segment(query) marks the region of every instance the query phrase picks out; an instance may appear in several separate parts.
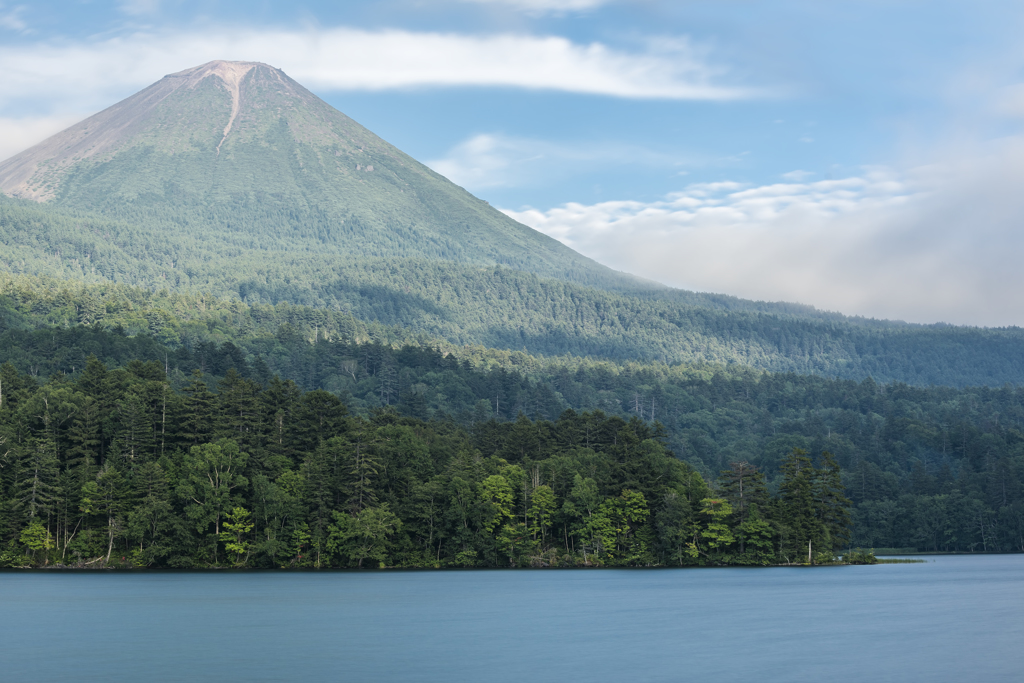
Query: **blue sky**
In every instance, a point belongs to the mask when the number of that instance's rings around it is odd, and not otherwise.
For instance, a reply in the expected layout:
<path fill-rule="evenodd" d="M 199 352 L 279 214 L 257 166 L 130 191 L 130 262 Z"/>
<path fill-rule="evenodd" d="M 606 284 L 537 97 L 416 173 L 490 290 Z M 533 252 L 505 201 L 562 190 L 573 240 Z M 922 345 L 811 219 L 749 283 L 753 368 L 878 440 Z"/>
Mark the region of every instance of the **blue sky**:
<path fill-rule="evenodd" d="M 848 313 L 913 320 L 995 325 L 1024 324 L 1024 304 L 1016 300 L 1024 205 L 1016 188 L 1024 166 L 1021 121 L 1024 116 L 1024 4 L 1005 2 L 675 0 L 386 0 L 375 2 L 192 2 L 185 0 L 22 2 L 0 0 L 0 157 L 5 157 L 170 73 L 216 58 L 255 60 L 278 66 L 357 121 L 513 216 L 610 265 L 674 285 L 759 299 L 794 300 Z"/>

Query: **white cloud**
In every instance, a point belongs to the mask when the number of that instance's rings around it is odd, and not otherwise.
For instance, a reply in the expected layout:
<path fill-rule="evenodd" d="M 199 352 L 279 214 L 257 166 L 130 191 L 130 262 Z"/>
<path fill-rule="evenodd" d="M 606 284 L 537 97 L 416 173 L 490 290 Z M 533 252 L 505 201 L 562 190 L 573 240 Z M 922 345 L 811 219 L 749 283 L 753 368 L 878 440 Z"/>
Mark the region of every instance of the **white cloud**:
<path fill-rule="evenodd" d="M 502 34 L 488 36 L 394 30 L 370 31 L 346 28 L 308 32 L 251 30 L 148 34 L 142 33 L 95 42 L 37 43 L 32 45 L 0 47 L 0 69 L 4 74 L 4 87 L 0 92 L 0 112 L 26 102 L 38 109 L 39 101 L 70 102 L 75 109 L 96 107 L 151 83 L 163 75 L 216 59 L 259 60 L 280 67 L 310 88 L 322 90 L 382 90 L 406 88 L 487 86 L 554 90 L 628 98 L 729 100 L 755 96 L 760 93 L 725 83 L 726 69 L 712 64 L 704 52 L 683 39 L 653 41 L 642 51 L 622 51 L 601 43 L 577 44 L 564 37 Z"/>
<path fill-rule="evenodd" d="M 40 118 L 0 118 L 0 162 L 60 131 L 81 120 L 85 116 L 51 116 Z"/>
<path fill-rule="evenodd" d="M 849 179 L 748 187 L 727 183 L 691 186 L 656 203 L 621 201 L 591 205 L 569 204 L 546 211 L 506 211 L 513 217 L 610 266 L 684 288 L 727 293 L 751 299 L 796 301 L 846 313 L 914 321 L 988 325 L 1024 325 L 1024 270 L 1019 266 L 1024 248 L 1024 199 L 1018 189 L 1024 177 L 1024 140 L 1002 141 L 1000 152 L 900 174 L 880 168 Z"/>
<path fill-rule="evenodd" d="M 675 159 L 667 155 L 631 145 L 599 143 L 573 144 L 558 144 L 549 141 L 515 137 L 494 133 L 477 134 L 458 144 L 444 158 L 427 161 L 427 165 L 457 184 L 473 191 L 491 187 L 511 187 L 542 184 L 558 177 L 588 171 L 597 162 L 619 166 L 639 164 L 649 166 L 670 166 L 678 164 Z"/>

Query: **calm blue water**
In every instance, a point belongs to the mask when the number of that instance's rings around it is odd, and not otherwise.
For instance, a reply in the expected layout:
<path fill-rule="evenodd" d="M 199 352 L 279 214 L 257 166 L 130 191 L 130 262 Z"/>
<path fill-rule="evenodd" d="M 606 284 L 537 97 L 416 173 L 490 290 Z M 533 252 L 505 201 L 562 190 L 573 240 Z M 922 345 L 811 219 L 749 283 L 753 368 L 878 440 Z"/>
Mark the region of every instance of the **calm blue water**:
<path fill-rule="evenodd" d="M 1022 681 L 1024 675 L 1024 555 L 1007 556 L 939 556 L 924 564 L 823 568 L 407 572 L 377 573 L 0 573 L 0 678 L 4 681 L 288 681 L 551 681 L 574 680 L 607 681 L 822 681 Z"/>

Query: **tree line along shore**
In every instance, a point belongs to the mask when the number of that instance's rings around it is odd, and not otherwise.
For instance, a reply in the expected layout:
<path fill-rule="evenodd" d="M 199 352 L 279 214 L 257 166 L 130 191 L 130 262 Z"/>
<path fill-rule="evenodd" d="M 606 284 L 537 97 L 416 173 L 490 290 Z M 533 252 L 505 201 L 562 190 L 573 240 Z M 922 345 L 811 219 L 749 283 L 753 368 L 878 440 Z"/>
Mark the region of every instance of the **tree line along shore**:
<path fill-rule="evenodd" d="M 172 389 L 159 363 L 135 361 L 113 370 L 92 357 L 77 378 L 55 375 L 42 386 L 7 363 L 1 368 L 0 439 L 3 445 L 0 509 L 4 547 L 0 560 L 5 566 L 234 567 L 448 567 L 756 565 L 832 561 L 848 539 L 849 518 L 838 463 L 827 451 L 815 461 L 798 449 L 785 458 L 778 494 L 770 495 L 761 471 L 739 461 L 712 483 L 666 449 L 661 426 L 593 412 L 566 411 L 556 420 L 489 420 L 463 427 L 451 420 L 424 421 L 383 407 L 368 417 L 352 416 L 337 396 L 322 390 L 303 392 L 292 382 L 273 377 L 265 387 L 230 370 L 212 391 L 198 370 L 181 391 Z"/>

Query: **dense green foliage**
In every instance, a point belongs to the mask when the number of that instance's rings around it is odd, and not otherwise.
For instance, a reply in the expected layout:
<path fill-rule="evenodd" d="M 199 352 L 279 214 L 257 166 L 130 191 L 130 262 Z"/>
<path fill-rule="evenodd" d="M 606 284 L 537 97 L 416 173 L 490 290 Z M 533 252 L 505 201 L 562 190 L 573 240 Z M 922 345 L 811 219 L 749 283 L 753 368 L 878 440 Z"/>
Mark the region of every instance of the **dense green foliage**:
<path fill-rule="evenodd" d="M 1024 390 L 1012 388 L 926 388 L 754 371 L 736 366 L 615 363 L 573 357 L 537 358 L 524 353 L 448 345 L 340 316 L 332 328 L 323 311 L 284 306 L 264 309 L 258 316 L 239 303 L 207 301 L 206 311 L 194 310 L 180 297 L 181 319 L 145 307 L 151 294 L 116 288 L 117 295 L 138 293 L 139 302 L 111 295 L 101 309 L 106 317 L 88 326 L 71 324 L 63 317 L 68 309 L 88 312 L 92 305 L 70 299 L 61 308 L 26 297 L 17 307 L 0 308 L 0 357 L 40 380 L 55 374 L 77 377 L 91 353 L 111 366 L 123 367 L 135 360 L 158 362 L 173 389 L 184 390 L 194 370 L 204 371 L 213 387 L 230 369 L 263 385 L 275 374 L 294 380 L 302 390 L 326 390 L 342 398 L 354 414 L 367 417 L 376 409 L 394 408 L 403 416 L 454 421 L 466 429 L 493 419 L 500 424 L 512 421 L 521 413 L 538 420 L 556 420 L 566 408 L 663 425 L 662 443 L 710 481 L 734 462 L 748 462 L 764 473 L 769 491 L 780 490 L 783 460 L 794 448 L 835 453 L 853 508 L 853 543 L 862 547 L 917 547 L 923 550 L 1021 550 L 1024 525 Z"/>
<path fill-rule="evenodd" d="M 818 468 L 798 449 L 786 458 L 778 497 L 769 496 L 762 474 L 742 463 L 724 474 L 718 491 L 666 449 L 659 424 L 566 410 L 556 421 L 482 421 L 465 429 L 448 420 L 428 422 L 379 408 L 370 419 L 350 415 L 338 397 L 319 389 L 304 393 L 292 382 L 271 378 L 264 387 L 230 368 L 212 391 L 198 370 L 181 391 L 174 391 L 159 363 L 135 361 L 112 371 L 92 357 L 74 381 L 59 373 L 41 386 L 8 363 L 0 367 L 0 513 L 1 562 L 7 565 L 48 564 L 197 567 L 211 566 L 314 567 L 343 566 L 626 566 L 829 562 L 847 538 L 848 521 L 837 462 L 826 452 Z"/>

